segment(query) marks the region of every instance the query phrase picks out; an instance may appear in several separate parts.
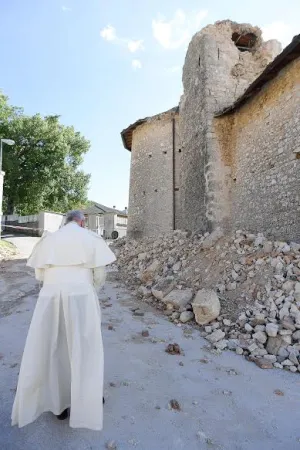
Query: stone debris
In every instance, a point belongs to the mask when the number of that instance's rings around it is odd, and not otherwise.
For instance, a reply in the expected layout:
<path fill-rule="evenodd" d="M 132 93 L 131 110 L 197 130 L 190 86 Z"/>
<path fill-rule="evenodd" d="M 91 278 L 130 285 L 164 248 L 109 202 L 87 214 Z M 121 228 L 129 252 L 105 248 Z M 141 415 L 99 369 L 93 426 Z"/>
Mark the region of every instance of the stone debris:
<path fill-rule="evenodd" d="M 277 389 L 273 392 L 278 396 L 284 396 L 284 394 L 281 390 Z"/>
<path fill-rule="evenodd" d="M 203 364 L 208 364 L 209 362 L 209 360 L 204 358 L 200 359 L 199 362 L 201 362 Z"/>
<path fill-rule="evenodd" d="M 117 449 L 117 445 L 115 441 L 110 441 L 106 443 L 106 449 L 109 450 L 115 450 Z"/>
<path fill-rule="evenodd" d="M 183 311 L 180 315 L 180 322 L 185 323 L 189 322 L 190 321 L 194 318 L 194 316 L 193 312 L 189 311 Z"/>
<path fill-rule="evenodd" d="M 174 399 L 172 399 L 169 403 L 169 409 L 180 411 L 181 409 L 180 405 L 178 401 Z"/>
<path fill-rule="evenodd" d="M 0 243 L 0 261 L 4 260 L 8 260 L 13 258 L 14 256 L 18 254 L 18 250 L 17 249 L 14 245 L 7 241 L 1 240 Z"/>
<path fill-rule="evenodd" d="M 163 302 L 167 304 L 173 305 L 175 307 L 181 309 L 179 308 L 185 307 L 190 303 L 193 297 L 193 294 L 192 289 L 185 289 L 179 290 L 181 289 L 175 289 L 163 298 Z"/>
<path fill-rule="evenodd" d="M 218 329 L 219 330 L 216 330 L 212 333 L 207 336 L 207 340 L 212 343 L 216 343 L 222 339 L 225 335 L 225 334 L 222 330 Z"/>
<path fill-rule="evenodd" d="M 139 310 L 135 310 L 133 313 L 134 316 L 140 317 L 144 316 L 144 312 L 143 312 Z"/>
<path fill-rule="evenodd" d="M 254 361 L 256 365 L 262 369 L 272 369 L 273 367 L 273 363 L 264 358 L 253 358 L 253 363 Z"/>
<path fill-rule="evenodd" d="M 172 344 L 169 344 L 166 349 L 165 352 L 170 354 L 173 355 L 178 355 L 182 354 L 182 352 L 180 346 L 176 343 Z"/>
<path fill-rule="evenodd" d="M 192 234 L 179 231 L 139 241 L 120 239 L 113 244 L 119 253 L 118 264 L 120 278 L 142 300 L 155 306 L 164 312 L 170 321 L 178 325 L 190 322 L 199 327 L 201 336 L 206 338 L 217 353 L 228 348 L 256 363 L 259 367 L 266 368 L 274 367 L 300 373 L 300 245 L 292 242 L 272 241 L 260 233 L 256 235 L 239 230 L 231 237 L 224 236 L 219 231 L 209 240 L 210 235 Z M 137 309 L 132 313 L 136 315 L 144 314 Z"/>

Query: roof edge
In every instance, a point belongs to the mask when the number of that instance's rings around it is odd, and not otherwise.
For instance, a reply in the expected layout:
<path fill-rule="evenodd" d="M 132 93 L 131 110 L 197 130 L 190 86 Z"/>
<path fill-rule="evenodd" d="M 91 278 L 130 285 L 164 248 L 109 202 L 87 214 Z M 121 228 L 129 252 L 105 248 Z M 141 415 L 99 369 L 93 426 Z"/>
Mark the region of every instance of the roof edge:
<path fill-rule="evenodd" d="M 121 135 L 122 141 L 124 148 L 130 151 L 131 151 L 132 143 L 132 137 L 133 131 L 141 125 L 151 120 L 158 120 L 162 118 L 164 116 L 170 114 L 175 114 L 179 113 L 179 105 L 168 110 L 158 114 L 141 119 L 138 119 L 137 121 L 130 125 L 128 127 L 121 131 Z"/>

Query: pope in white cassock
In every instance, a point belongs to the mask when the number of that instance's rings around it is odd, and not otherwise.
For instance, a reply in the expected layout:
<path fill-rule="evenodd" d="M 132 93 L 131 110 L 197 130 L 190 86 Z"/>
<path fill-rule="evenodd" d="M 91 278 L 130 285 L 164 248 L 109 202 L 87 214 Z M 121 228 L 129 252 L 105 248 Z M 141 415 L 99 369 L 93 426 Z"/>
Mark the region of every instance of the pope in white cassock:
<path fill-rule="evenodd" d="M 101 286 L 105 281 L 105 266 L 115 261 L 115 256 L 100 236 L 84 228 L 84 215 L 79 211 L 73 211 L 67 215 L 66 225 L 56 232 L 42 237 L 34 249 L 26 265 L 34 268 L 38 280 L 43 282 L 26 341 L 20 371 L 17 390 L 12 413 L 12 425 L 24 426 L 32 422 L 46 411 L 51 411 L 61 420 L 70 416 L 70 426 L 74 428 L 86 428 L 101 431 L 103 424 L 103 375 L 104 367 L 101 328 L 101 312 L 95 287 Z"/>

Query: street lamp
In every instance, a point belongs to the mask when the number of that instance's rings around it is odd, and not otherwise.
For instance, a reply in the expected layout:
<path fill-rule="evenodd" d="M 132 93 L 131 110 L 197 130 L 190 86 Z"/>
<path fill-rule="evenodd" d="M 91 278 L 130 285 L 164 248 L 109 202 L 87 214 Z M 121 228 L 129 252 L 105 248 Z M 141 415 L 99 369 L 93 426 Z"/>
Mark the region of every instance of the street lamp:
<path fill-rule="evenodd" d="M 0 174 L 2 170 L 2 161 L 3 147 L 3 143 L 11 146 L 15 144 L 15 141 L 10 139 L 1 139 L 0 142 Z"/>

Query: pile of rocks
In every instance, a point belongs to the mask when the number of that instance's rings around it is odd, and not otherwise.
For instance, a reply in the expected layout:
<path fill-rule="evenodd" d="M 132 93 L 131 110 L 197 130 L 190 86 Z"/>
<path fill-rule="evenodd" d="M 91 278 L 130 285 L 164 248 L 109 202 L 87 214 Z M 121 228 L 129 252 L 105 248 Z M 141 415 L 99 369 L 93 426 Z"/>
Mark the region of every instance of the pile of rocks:
<path fill-rule="evenodd" d="M 115 244 L 120 274 L 125 283 L 134 290 L 138 296 L 164 310 L 171 320 L 178 324 L 195 321 L 201 328 L 201 334 L 218 350 L 230 349 L 253 360 L 262 368 L 276 367 L 288 369 L 293 372 L 300 371 L 300 245 L 295 243 L 277 242 L 269 241 L 261 234 L 255 235 L 239 231 L 230 239 L 223 236 L 220 229 L 211 234 L 190 236 L 186 233 L 177 231 L 169 235 L 137 242 L 122 240 Z"/>
<path fill-rule="evenodd" d="M 0 240 L 0 261 L 9 259 L 16 255 L 17 254 L 17 250 L 15 246 L 9 242 L 2 240 Z"/>

